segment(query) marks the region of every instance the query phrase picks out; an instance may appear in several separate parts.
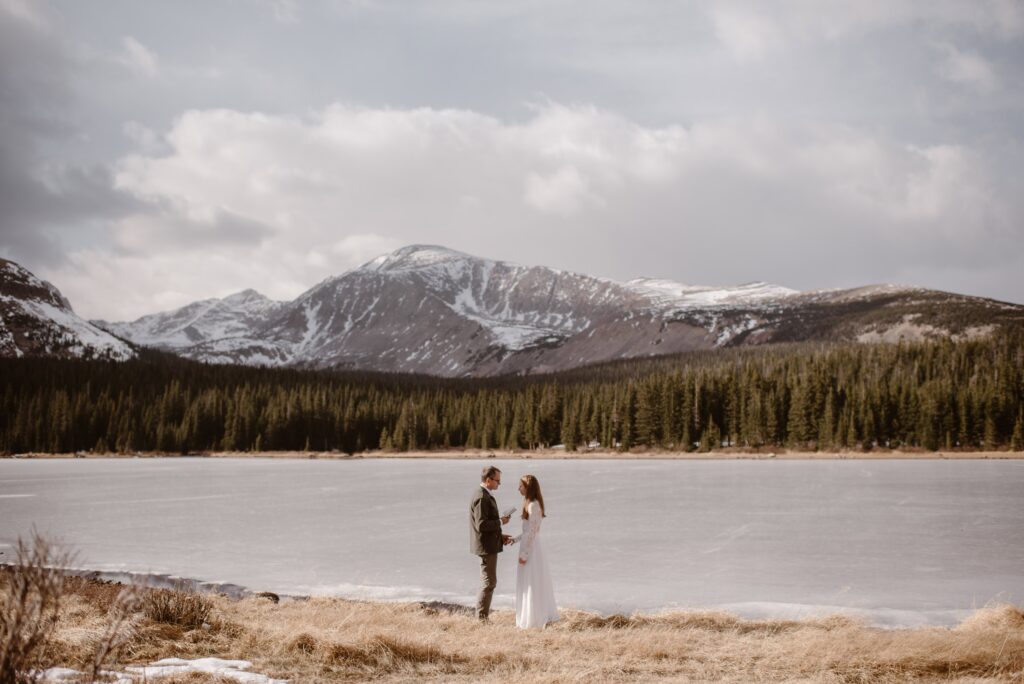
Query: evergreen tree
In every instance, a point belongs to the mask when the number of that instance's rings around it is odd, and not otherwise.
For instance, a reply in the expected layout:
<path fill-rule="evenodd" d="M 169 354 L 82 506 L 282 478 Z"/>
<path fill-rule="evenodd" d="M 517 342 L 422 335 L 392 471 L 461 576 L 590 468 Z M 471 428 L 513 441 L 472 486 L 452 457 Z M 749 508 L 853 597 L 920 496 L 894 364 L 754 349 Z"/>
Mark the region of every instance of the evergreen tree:
<path fill-rule="evenodd" d="M 1024 408 L 1018 414 L 1014 426 L 1011 438 L 1011 448 L 1015 451 L 1024 451 Z"/>

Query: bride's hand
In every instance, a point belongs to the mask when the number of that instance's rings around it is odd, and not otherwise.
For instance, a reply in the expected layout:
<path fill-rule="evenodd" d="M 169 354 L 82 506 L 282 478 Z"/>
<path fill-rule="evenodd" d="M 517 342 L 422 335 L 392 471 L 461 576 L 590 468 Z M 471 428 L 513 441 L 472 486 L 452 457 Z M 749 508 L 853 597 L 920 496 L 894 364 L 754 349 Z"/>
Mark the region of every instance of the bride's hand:
<path fill-rule="evenodd" d="M 527 560 L 522 558 L 520 558 L 518 559 L 519 565 L 525 565 L 527 562 Z"/>

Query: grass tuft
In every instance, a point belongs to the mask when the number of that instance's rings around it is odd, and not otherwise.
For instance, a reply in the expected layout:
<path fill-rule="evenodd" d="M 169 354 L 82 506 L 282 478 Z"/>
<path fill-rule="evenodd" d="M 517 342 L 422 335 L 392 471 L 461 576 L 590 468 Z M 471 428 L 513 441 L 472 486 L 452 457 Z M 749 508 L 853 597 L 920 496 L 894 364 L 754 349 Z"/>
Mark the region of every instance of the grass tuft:
<path fill-rule="evenodd" d="M 152 621 L 165 624 L 178 626 L 187 629 L 199 629 L 209 624 L 212 608 L 212 604 L 207 597 L 192 591 L 177 591 L 166 589 L 148 590 L 142 598 L 141 605 L 143 614 Z"/>

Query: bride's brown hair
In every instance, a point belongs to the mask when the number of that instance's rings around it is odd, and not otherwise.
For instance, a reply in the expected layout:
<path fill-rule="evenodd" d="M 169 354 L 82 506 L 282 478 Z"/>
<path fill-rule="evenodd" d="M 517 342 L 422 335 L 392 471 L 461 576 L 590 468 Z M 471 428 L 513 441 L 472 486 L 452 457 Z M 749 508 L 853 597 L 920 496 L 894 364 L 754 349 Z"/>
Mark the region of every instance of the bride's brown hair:
<path fill-rule="evenodd" d="M 542 517 L 546 517 L 544 502 L 540 487 L 539 482 L 535 476 L 528 474 L 522 477 L 520 481 L 526 488 L 522 510 L 522 519 L 529 519 L 529 515 L 528 506 L 531 501 L 537 501 L 540 506 Z"/>

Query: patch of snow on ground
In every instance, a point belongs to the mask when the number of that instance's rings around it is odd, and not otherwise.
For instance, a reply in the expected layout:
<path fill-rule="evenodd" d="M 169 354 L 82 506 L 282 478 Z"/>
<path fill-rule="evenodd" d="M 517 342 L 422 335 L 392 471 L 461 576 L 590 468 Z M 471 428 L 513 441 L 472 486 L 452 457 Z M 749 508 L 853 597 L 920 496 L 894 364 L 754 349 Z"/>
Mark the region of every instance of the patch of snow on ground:
<path fill-rule="evenodd" d="M 81 673 L 76 670 L 68 668 L 53 667 L 38 673 L 39 680 L 45 682 L 52 682 L 75 681 Z"/>
<path fill-rule="evenodd" d="M 38 681 L 47 682 L 83 682 L 84 673 L 70 668 L 53 667 L 36 673 L 38 677 Z M 99 674 L 108 678 L 102 680 L 111 684 L 135 684 L 135 681 L 130 676 L 126 676 L 121 673 L 104 671 Z"/>
<path fill-rule="evenodd" d="M 126 671 L 132 674 L 140 675 L 147 679 L 187 674 L 193 672 L 211 674 L 232 679 L 249 684 L 287 684 L 287 680 L 275 680 L 265 675 L 246 671 L 253 665 L 249 661 L 227 660 L 215 658 L 202 658 L 194 660 L 186 660 L 178 658 L 167 658 L 146 666 L 139 666 L 127 667 Z"/>

